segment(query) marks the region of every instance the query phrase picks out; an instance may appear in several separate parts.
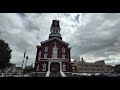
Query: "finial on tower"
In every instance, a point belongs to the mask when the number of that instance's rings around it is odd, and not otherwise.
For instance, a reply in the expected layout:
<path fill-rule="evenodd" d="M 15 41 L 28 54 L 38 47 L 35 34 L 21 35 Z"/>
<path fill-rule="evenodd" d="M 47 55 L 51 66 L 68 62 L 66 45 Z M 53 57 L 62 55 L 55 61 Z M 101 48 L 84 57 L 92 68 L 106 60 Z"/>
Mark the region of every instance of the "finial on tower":
<path fill-rule="evenodd" d="M 55 17 L 54 17 L 56 21 L 57 19 L 56 15 Z"/>

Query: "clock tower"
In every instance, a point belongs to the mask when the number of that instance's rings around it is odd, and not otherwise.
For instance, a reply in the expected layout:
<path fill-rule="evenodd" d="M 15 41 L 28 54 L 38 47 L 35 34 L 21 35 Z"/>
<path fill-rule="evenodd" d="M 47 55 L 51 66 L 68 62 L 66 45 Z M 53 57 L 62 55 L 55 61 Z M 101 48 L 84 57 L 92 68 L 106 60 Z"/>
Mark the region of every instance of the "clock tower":
<path fill-rule="evenodd" d="M 56 37 L 62 40 L 62 38 L 60 32 L 60 28 L 61 30 L 59 23 L 59 21 L 57 20 L 53 20 L 52 23 L 50 30 L 51 33 L 49 35 L 49 39 L 54 38 L 52 37 Z"/>
<path fill-rule="evenodd" d="M 34 73 L 35 77 L 63 77 L 70 76 L 71 74 L 71 58 L 70 53 L 71 47 L 69 47 L 69 43 L 67 43 L 64 41 L 62 39 L 60 32 L 60 28 L 59 21 L 57 20 L 53 20 L 50 28 L 50 32 L 48 40 L 42 41 L 41 44 L 36 46 L 37 48 L 36 58 L 34 70 L 35 70 Z"/>

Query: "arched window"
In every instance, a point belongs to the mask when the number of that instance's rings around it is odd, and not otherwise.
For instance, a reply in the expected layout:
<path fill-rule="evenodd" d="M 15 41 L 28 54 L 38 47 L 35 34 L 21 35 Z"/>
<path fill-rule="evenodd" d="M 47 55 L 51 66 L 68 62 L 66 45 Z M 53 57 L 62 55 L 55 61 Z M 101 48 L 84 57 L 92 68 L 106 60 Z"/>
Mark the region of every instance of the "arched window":
<path fill-rule="evenodd" d="M 42 64 L 43 68 L 42 66 L 42 71 L 46 71 L 46 65 L 45 61 L 43 65 Z"/>
<path fill-rule="evenodd" d="M 65 53 L 65 48 L 63 46 L 62 51 L 62 53 Z"/>
<path fill-rule="evenodd" d="M 47 54 L 45 52 L 44 56 L 45 60 L 47 58 Z"/>
<path fill-rule="evenodd" d="M 44 52 L 48 52 L 48 47 L 46 45 Z"/>
<path fill-rule="evenodd" d="M 53 49 L 52 56 L 52 58 L 57 58 L 58 54 L 58 48 L 56 46 L 57 43 L 55 42 L 54 44 L 56 45 L 51 49 Z"/>
<path fill-rule="evenodd" d="M 54 32 L 55 34 L 55 30 L 54 28 Z"/>
<path fill-rule="evenodd" d="M 65 56 L 63 52 L 62 58 L 65 59 Z"/>
<path fill-rule="evenodd" d="M 64 62 L 63 65 L 63 71 L 66 71 L 66 66 Z"/>

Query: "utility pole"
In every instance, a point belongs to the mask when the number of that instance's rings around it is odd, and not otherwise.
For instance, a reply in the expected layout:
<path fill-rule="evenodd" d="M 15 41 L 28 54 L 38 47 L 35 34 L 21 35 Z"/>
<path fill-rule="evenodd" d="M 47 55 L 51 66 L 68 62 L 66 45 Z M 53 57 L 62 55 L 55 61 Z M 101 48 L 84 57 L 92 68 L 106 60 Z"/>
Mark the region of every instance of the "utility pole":
<path fill-rule="evenodd" d="M 23 76 L 24 71 L 23 64 L 24 66 L 24 61 L 26 53 L 26 51 L 25 49 L 23 60 L 22 64 L 22 68 L 21 77 Z"/>
<path fill-rule="evenodd" d="M 24 59 L 23 57 L 22 68 L 21 76 L 22 78 L 24 67 L 23 69 Z"/>
<path fill-rule="evenodd" d="M 25 69 L 23 70 L 23 73 L 24 71 L 26 69 L 27 61 L 29 57 L 27 55 L 26 57 Z M 23 74 L 23 78 L 24 77 L 24 73 Z"/>

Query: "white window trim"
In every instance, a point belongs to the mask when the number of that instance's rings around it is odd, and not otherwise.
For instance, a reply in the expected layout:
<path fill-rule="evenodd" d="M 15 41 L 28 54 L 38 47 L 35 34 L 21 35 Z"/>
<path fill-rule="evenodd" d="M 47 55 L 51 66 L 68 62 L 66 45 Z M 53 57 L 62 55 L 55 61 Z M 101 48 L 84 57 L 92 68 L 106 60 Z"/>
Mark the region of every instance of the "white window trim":
<path fill-rule="evenodd" d="M 62 58 L 63 59 L 65 59 L 66 54 L 65 56 L 63 53 Z"/>
<path fill-rule="evenodd" d="M 42 71 L 46 71 L 46 65 L 45 61 L 43 65 L 42 63 Z"/>
<path fill-rule="evenodd" d="M 63 71 L 66 71 L 66 64 L 64 62 L 62 66 L 63 67 Z"/>
<path fill-rule="evenodd" d="M 48 47 L 46 45 L 44 52 L 48 52 Z"/>
<path fill-rule="evenodd" d="M 38 62 L 41 58 L 41 51 L 39 51 L 38 58 Z"/>
<path fill-rule="evenodd" d="M 45 60 L 47 58 L 47 54 L 45 52 L 44 56 Z"/>
<path fill-rule="evenodd" d="M 56 45 L 51 49 L 53 50 L 52 53 L 52 58 L 57 58 L 58 56 L 58 48 L 56 46 L 57 43 L 55 42 L 54 44 Z"/>
<path fill-rule="evenodd" d="M 62 51 L 62 53 L 65 53 L 65 48 L 63 46 Z"/>

